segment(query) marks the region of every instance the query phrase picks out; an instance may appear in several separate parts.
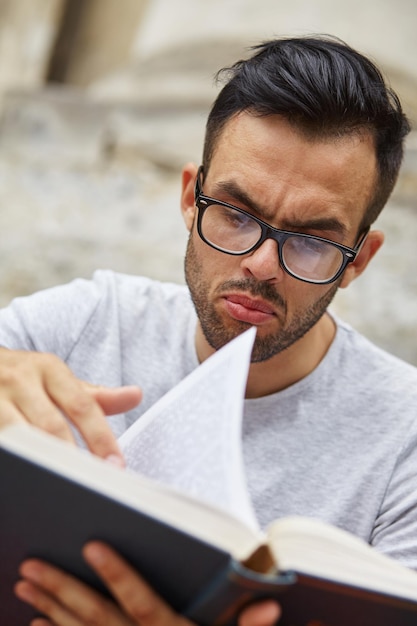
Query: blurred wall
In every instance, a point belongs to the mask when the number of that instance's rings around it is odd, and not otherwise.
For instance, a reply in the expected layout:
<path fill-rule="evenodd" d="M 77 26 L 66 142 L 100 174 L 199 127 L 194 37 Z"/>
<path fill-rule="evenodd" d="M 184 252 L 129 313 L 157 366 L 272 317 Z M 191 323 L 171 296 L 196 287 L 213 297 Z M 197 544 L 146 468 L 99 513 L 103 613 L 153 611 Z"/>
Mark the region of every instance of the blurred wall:
<path fill-rule="evenodd" d="M 63 16 L 57 36 L 55 49 L 53 53 L 57 57 L 62 53 L 62 64 L 60 68 L 58 57 L 57 72 L 62 74 L 58 77 L 62 82 L 76 85 L 84 86 L 125 66 L 130 62 L 132 47 L 132 42 L 134 42 L 146 8 L 149 0 L 78 0 L 76 9 L 74 0 L 70 0 L 66 5 L 67 14 Z M 52 71 L 48 78 L 53 81 Z M 72 15 L 73 24 L 69 24 Z"/>
<path fill-rule="evenodd" d="M 0 95 L 17 87 L 33 88 L 43 84 L 61 15 L 63 4 L 62 0 L 0 0 Z"/>

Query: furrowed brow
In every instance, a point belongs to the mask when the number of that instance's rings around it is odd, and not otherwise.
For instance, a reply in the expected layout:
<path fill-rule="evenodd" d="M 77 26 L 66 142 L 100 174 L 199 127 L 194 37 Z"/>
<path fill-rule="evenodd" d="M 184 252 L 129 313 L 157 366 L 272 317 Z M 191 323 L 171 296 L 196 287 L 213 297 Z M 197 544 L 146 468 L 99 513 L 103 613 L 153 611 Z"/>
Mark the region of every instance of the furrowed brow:
<path fill-rule="evenodd" d="M 218 193 L 225 194 L 242 204 L 256 213 L 265 220 L 272 217 L 272 213 L 259 206 L 249 195 L 249 194 L 242 189 L 233 181 L 220 181 L 214 184 L 214 190 L 215 198 Z"/>
<path fill-rule="evenodd" d="M 303 231 L 308 230 L 327 232 L 333 233 L 342 239 L 348 236 L 348 229 L 337 219 L 329 217 L 324 217 L 322 218 L 315 218 L 304 221 L 294 219 L 288 220 L 283 220 L 281 225 L 284 230 L 291 230 L 303 232 Z"/>
<path fill-rule="evenodd" d="M 310 230 L 326 232 L 331 232 L 342 238 L 346 237 L 348 233 L 346 226 L 337 219 L 333 217 L 319 217 L 302 221 L 292 217 L 290 220 L 284 218 L 279 226 L 284 230 L 304 232 Z M 271 220 L 275 215 L 273 212 L 265 210 L 265 208 L 261 207 L 242 189 L 233 181 L 220 181 L 214 184 L 213 189 L 214 197 L 222 193 L 227 195 L 251 210 L 265 221 Z"/>

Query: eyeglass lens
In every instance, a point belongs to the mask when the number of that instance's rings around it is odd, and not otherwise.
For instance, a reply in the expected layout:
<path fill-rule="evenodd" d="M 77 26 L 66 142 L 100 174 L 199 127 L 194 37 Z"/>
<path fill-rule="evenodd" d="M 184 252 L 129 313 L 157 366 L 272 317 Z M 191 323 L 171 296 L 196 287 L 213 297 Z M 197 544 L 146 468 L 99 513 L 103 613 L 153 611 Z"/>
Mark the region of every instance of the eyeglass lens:
<path fill-rule="evenodd" d="M 251 216 L 221 205 L 213 204 L 205 208 L 201 223 L 202 234 L 207 241 L 220 250 L 231 253 L 243 253 L 253 248 L 258 242 L 262 235 L 262 227 Z M 343 261 L 343 254 L 337 247 L 331 244 L 298 234 L 286 238 L 281 248 L 282 261 L 289 272 L 302 279 L 317 281 L 329 280 L 335 276 L 340 268 Z"/>

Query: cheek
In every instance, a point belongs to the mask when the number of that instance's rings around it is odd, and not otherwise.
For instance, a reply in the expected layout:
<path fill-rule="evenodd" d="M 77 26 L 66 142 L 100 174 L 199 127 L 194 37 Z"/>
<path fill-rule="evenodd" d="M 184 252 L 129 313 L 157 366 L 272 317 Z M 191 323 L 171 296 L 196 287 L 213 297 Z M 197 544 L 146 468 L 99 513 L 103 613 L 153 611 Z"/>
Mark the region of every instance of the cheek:
<path fill-rule="evenodd" d="M 228 280 L 239 265 L 239 258 L 222 253 L 212 248 L 200 238 L 195 228 L 194 228 L 189 238 L 187 251 L 188 263 L 192 264 L 194 269 L 200 273 L 202 278 L 210 276 L 218 276 L 220 280 Z"/>
<path fill-rule="evenodd" d="M 333 286 L 328 286 L 310 285 L 289 276 L 279 284 L 279 292 L 285 301 L 287 313 L 290 318 L 302 316 L 319 306 L 321 302 L 326 302 L 334 297 L 335 289 Z"/>

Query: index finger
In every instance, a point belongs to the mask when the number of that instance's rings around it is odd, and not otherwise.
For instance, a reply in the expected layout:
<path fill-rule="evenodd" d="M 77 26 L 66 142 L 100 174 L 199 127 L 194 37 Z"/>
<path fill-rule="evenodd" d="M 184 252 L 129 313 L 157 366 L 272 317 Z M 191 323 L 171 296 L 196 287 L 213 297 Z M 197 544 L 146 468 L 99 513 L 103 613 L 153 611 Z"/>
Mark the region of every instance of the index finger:
<path fill-rule="evenodd" d="M 65 367 L 56 367 L 54 373 L 45 378 L 44 385 L 49 395 L 54 402 L 65 414 L 81 435 L 91 452 L 105 459 L 111 457 L 123 458 L 115 436 L 108 423 L 105 415 L 97 400 L 87 390 L 83 382 L 78 379 Z"/>

